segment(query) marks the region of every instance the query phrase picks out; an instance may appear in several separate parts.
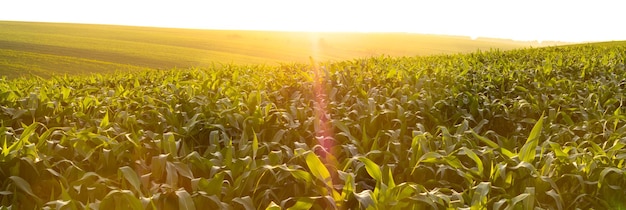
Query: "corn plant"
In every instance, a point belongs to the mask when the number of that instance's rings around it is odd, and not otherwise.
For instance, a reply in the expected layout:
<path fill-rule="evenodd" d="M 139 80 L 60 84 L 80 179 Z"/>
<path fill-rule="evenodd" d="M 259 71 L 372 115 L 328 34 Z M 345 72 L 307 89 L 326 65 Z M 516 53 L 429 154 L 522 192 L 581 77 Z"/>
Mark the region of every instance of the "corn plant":
<path fill-rule="evenodd" d="M 4 209 L 352 209 L 591 209 L 626 209 L 621 199 L 626 196 L 626 135 L 626 111 L 623 106 L 626 50 L 623 45 L 577 45 L 573 46 L 504 51 L 494 50 L 464 54 L 421 57 L 376 57 L 341 62 L 260 66 L 217 65 L 213 67 L 165 70 L 146 70 L 117 74 L 0 80 L 0 205 Z"/>

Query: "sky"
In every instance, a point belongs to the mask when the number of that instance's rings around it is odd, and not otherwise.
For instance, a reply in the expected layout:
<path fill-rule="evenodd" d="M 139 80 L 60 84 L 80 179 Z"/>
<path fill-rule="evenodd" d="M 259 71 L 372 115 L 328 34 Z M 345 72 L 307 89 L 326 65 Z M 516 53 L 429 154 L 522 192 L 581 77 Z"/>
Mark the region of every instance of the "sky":
<path fill-rule="evenodd" d="M 556 0 L 429 0 L 402 1 L 398 0 L 360 1 L 348 0 L 203 0 L 74 0 L 18 0 L 3 2 L 0 8 L 0 20 L 110 24 L 186 28 L 254 30 L 305 31 L 400 32 L 455 35 L 500 38 L 529 41 L 558 41 L 573 42 L 626 40 L 626 32 L 624 10 L 626 3 L 619 0 L 589 0 L 585 1 L 573 0 L 568 1 Z"/>

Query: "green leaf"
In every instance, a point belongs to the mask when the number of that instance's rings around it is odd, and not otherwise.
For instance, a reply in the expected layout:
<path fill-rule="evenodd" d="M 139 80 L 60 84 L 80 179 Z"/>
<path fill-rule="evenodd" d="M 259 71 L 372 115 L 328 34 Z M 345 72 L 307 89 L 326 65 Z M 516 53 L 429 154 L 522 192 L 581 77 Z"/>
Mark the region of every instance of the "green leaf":
<path fill-rule="evenodd" d="M 521 194 L 520 194 L 512 198 L 511 198 L 510 202 L 511 200 L 511 207 L 513 207 L 518 203 L 521 201 L 525 200 L 529 195 L 528 193 L 523 193 Z"/>
<path fill-rule="evenodd" d="M 125 190 L 113 190 L 108 193 L 102 200 L 99 205 L 99 209 L 126 209 L 135 210 L 144 209 L 143 205 L 141 204 L 141 200 L 134 195 L 131 191 Z"/>
<path fill-rule="evenodd" d="M 421 156 L 417 162 L 416 163 L 411 172 L 412 175 L 418 167 L 418 165 L 422 162 L 428 162 L 432 161 L 435 162 L 440 161 L 441 158 L 442 160 L 442 155 L 438 153 L 434 152 L 428 152 Z"/>
<path fill-rule="evenodd" d="M 8 140 L 5 139 L 3 142 L 1 154 L 2 155 L 2 159 L 0 159 L 0 160 L 5 161 L 4 158 L 6 158 L 10 153 L 10 152 L 9 148 L 7 144 Z"/>
<path fill-rule="evenodd" d="M 165 170 L 166 174 L 166 181 L 165 183 L 174 188 L 178 188 L 179 179 L 179 175 L 176 168 L 175 164 L 171 162 L 167 161 L 166 164 Z"/>
<path fill-rule="evenodd" d="M 185 177 L 191 180 L 191 179 L 195 178 L 193 177 L 193 173 L 187 164 L 180 162 L 174 162 L 173 164 L 175 167 L 177 172 L 180 176 Z"/>
<path fill-rule="evenodd" d="M 354 179 L 354 174 L 353 174 L 349 173 L 351 174 L 346 174 L 345 179 L 344 185 L 342 190 L 341 195 L 342 200 L 347 200 L 348 197 L 347 196 L 352 194 L 354 191 L 355 182 Z"/>
<path fill-rule="evenodd" d="M 491 183 L 489 182 L 481 182 L 481 183 L 477 185 L 474 189 L 474 193 L 472 199 L 472 205 L 473 207 L 477 206 L 481 206 L 485 204 L 487 201 L 487 196 L 489 192 L 491 187 Z"/>
<path fill-rule="evenodd" d="M 143 195 L 141 189 L 141 184 L 140 180 L 138 176 L 134 170 L 128 166 L 124 166 L 119 168 L 120 175 L 124 177 L 133 187 L 142 197 Z"/>
<path fill-rule="evenodd" d="M 560 145 L 557 143 L 553 142 L 549 142 L 549 146 L 551 147 L 557 158 L 564 158 L 564 159 L 568 158 L 568 155 L 561 149 L 561 145 Z"/>
<path fill-rule="evenodd" d="M 309 188 L 313 183 L 314 185 L 313 181 L 314 181 L 310 174 L 310 173 L 307 172 L 302 170 L 288 170 L 293 177 L 306 183 L 306 187 Z"/>
<path fill-rule="evenodd" d="M 102 128 L 106 128 L 109 124 L 109 114 L 108 110 L 105 114 L 104 118 L 101 120 L 100 125 L 99 127 Z"/>
<path fill-rule="evenodd" d="M 364 163 L 365 165 L 366 170 L 370 176 L 376 180 L 377 182 L 382 183 L 382 173 L 379 166 L 375 163 L 369 159 L 365 157 L 358 157 L 358 160 Z"/>
<path fill-rule="evenodd" d="M 538 144 L 539 139 L 543 126 L 543 118 L 544 116 L 543 113 L 537 122 L 532 129 L 530 134 L 526 142 L 522 147 L 519 154 L 520 160 L 523 161 L 531 163 L 534 161 L 536 152 L 536 148 Z"/>
<path fill-rule="evenodd" d="M 179 204 L 179 208 L 177 209 L 184 210 L 195 210 L 196 208 L 191 196 L 186 190 L 182 189 L 175 192 L 178 197 Z"/>
<path fill-rule="evenodd" d="M 233 166 L 233 157 L 234 149 L 232 141 L 231 137 L 230 139 L 229 137 L 228 142 L 226 145 L 222 150 L 224 165 L 230 168 Z"/>
<path fill-rule="evenodd" d="M 168 154 L 177 155 L 176 142 L 175 138 L 174 133 L 170 132 L 168 132 L 163 134 L 163 138 L 161 141 L 161 148 L 162 148 L 164 153 Z"/>
<path fill-rule="evenodd" d="M 285 135 L 286 131 L 287 130 L 281 129 L 277 131 L 274 135 L 272 139 L 272 142 L 277 143 L 279 143 L 281 139 L 285 138 L 284 133 Z"/>
<path fill-rule="evenodd" d="M 70 94 L 71 90 L 71 89 L 65 86 L 61 86 L 61 92 L 62 98 L 63 100 L 67 100 Z"/>
<path fill-rule="evenodd" d="M 463 167 L 463 166 L 460 160 L 455 156 L 447 156 L 443 158 L 447 164 L 455 168 L 455 169 L 459 169 Z"/>
<path fill-rule="evenodd" d="M 509 158 L 511 158 L 515 155 L 507 149 L 499 146 L 498 144 L 483 136 L 479 135 L 472 130 L 470 130 L 473 136 L 481 141 L 491 148 L 498 149 L 501 153 Z"/>
<path fill-rule="evenodd" d="M 355 198 L 356 198 L 361 205 L 361 208 L 359 209 L 364 209 L 370 206 L 375 206 L 375 203 L 373 198 L 372 197 L 372 191 L 370 190 L 365 190 L 359 193 L 354 193 Z"/>
<path fill-rule="evenodd" d="M 562 117 L 562 118 L 567 124 L 567 125 L 571 126 L 574 125 L 574 122 L 568 114 L 564 112 L 559 112 L 559 113 Z M 615 109 L 618 110 L 620 109 Z"/>
<path fill-rule="evenodd" d="M 483 163 L 476 153 L 475 153 L 471 150 L 466 147 L 462 147 L 462 148 L 466 155 L 472 159 L 476 164 L 478 169 L 478 174 L 480 174 L 482 175 L 484 171 L 484 168 Z"/>
<path fill-rule="evenodd" d="M 523 204 L 524 209 L 534 209 L 535 207 L 535 194 L 536 192 L 535 187 L 526 187 L 525 192 L 525 193 L 529 195 L 529 196 L 524 199 Z"/>
<path fill-rule="evenodd" d="M 328 187 L 332 187 L 332 180 L 330 176 L 330 174 L 327 168 L 326 167 L 315 154 L 311 152 L 307 154 L 306 159 L 307 166 L 308 166 L 312 174 L 318 179 L 324 182 Z"/>
<path fill-rule="evenodd" d="M 288 210 L 307 210 L 311 209 L 314 203 L 314 200 L 308 197 L 300 197 L 302 198 L 298 198 L 295 204 L 287 209 Z"/>
<path fill-rule="evenodd" d="M 61 189 L 61 199 L 65 201 L 68 201 L 72 199 L 70 195 L 62 183 L 59 183 L 59 185 Z"/>
<path fill-rule="evenodd" d="M 222 187 L 224 179 L 224 172 L 220 172 L 216 174 L 211 179 L 207 180 L 205 178 L 201 178 L 199 182 L 199 189 L 206 192 L 209 195 L 216 195 L 222 192 Z"/>
<path fill-rule="evenodd" d="M 349 128 L 343 122 L 339 120 L 331 120 L 332 125 L 342 131 L 350 140 L 355 140 L 355 139 L 352 135 Z M 362 128 L 365 129 L 365 126 Z M 366 133 L 362 134 L 365 135 L 365 134 Z"/>
<path fill-rule="evenodd" d="M 21 109 L 17 108 L 19 109 L 6 109 L 5 112 L 13 117 L 10 119 L 14 120 L 19 118 L 23 115 L 29 111 L 25 109 Z"/>
<path fill-rule="evenodd" d="M 36 200 L 37 203 L 41 203 L 42 201 L 38 196 L 33 193 L 31 186 L 27 181 L 20 177 L 16 176 L 12 176 L 8 178 L 11 179 L 17 187 L 20 190 L 24 192 L 29 195 Z"/>
<path fill-rule="evenodd" d="M 151 162 L 151 175 L 154 180 L 161 180 L 163 177 L 163 175 L 166 171 L 167 157 L 169 156 L 166 154 L 162 154 L 157 156 L 153 156 Z"/>
<path fill-rule="evenodd" d="M 554 199 L 556 204 L 557 204 L 557 209 L 562 210 L 563 208 L 563 204 L 564 204 L 561 196 L 553 189 L 552 189 L 548 191 L 547 190 L 546 194 Z"/>
<path fill-rule="evenodd" d="M 495 149 L 501 147 L 496 143 L 485 137 L 481 136 L 474 132 L 470 132 L 472 133 L 474 137 L 478 139 L 484 143 L 488 146 Z"/>
<path fill-rule="evenodd" d="M 271 201 L 269 205 L 264 209 L 267 210 L 281 210 L 281 207 L 278 205 L 273 201 Z"/>
<path fill-rule="evenodd" d="M 388 73 L 386 74 L 386 78 L 388 79 L 394 77 L 396 74 L 397 70 L 395 69 L 389 69 Z"/>
<path fill-rule="evenodd" d="M 599 189 L 600 188 L 601 188 L 603 184 L 605 184 L 604 182 L 607 175 L 612 172 L 617 174 L 622 175 L 623 173 L 622 169 L 620 169 L 612 167 L 608 167 L 606 168 L 605 168 L 601 171 L 600 176 L 597 184 Z"/>
<path fill-rule="evenodd" d="M 39 149 L 43 146 L 47 144 L 47 141 L 45 140 L 49 139 L 50 135 L 56 131 L 61 129 L 62 128 L 54 127 L 56 128 L 52 128 L 48 129 L 39 136 L 39 140 L 37 143 L 37 148 Z"/>
<path fill-rule="evenodd" d="M 386 183 L 389 188 L 394 188 L 396 185 L 394 180 L 392 171 L 390 167 L 385 167 L 387 172 L 388 180 L 388 182 Z"/>
<path fill-rule="evenodd" d="M 35 134 L 35 131 L 39 124 L 40 123 L 35 122 L 28 126 L 24 126 L 26 125 L 22 124 L 25 128 L 21 135 L 20 136 L 20 141 L 21 141 L 25 144 L 30 144 L 30 142 L 29 140 L 32 135 Z"/>
<path fill-rule="evenodd" d="M 256 133 L 253 129 L 253 135 L 252 148 L 253 154 L 252 158 L 255 159 L 257 155 L 257 153 L 259 146 L 258 138 Z"/>
<path fill-rule="evenodd" d="M 238 197 L 233 199 L 233 201 L 240 204 L 247 210 L 256 210 L 256 207 L 255 209 L 254 204 L 250 196 L 246 196 L 244 197 Z"/>

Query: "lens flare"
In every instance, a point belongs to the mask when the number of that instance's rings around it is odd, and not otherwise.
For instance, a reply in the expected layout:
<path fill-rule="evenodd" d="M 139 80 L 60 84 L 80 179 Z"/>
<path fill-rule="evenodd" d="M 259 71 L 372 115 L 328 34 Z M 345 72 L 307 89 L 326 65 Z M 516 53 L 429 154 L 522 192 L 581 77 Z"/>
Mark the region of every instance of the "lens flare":
<path fill-rule="evenodd" d="M 337 174 L 336 169 L 338 164 L 334 154 L 333 155 L 334 141 L 334 133 L 330 113 L 328 109 L 328 99 L 326 87 L 329 74 L 325 68 L 318 65 L 315 60 L 321 56 L 319 38 L 317 34 L 313 34 L 311 37 L 312 48 L 311 46 L 312 54 L 310 57 L 311 66 L 311 70 L 313 74 L 314 111 L 315 119 L 315 139 L 317 143 L 314 147 L 314 153 L 318 155 L 328 169 L 332 178 L 330 187 L 328 185 L 328 195 L 332 197 L 335 201 L 337 206 L 341 209 L 343 203 L 339 193 L 333 188 L 336 182 Z"/>

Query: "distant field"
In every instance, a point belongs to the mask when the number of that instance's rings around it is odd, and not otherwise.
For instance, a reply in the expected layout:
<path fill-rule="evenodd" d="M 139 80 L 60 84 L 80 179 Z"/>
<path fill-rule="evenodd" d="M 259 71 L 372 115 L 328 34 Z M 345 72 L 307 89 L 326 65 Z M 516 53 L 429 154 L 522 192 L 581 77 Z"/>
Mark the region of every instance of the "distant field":
<path fill-rule="evenodd" d="M 309 55 L 321 61 L 331 60 L 336 61 L 381 55 L 400 56 L 430 55 L 435 54 L 468 52 L 489 48 L 509 49 L 527 47 L 534 43 L 497 39 L 482 39 L 472 40 L 468 37 L 412 34 L 402 33 L 326 33 L 202 30 L 101 25 L 18 22 L 0 21 L 0 75 L 11 78 L 30 74 L 47 77 L 53 74 L 71 74 L 93 72 L 101 73 L 148 68 L 170 69 L 174 67 L 209 66 L 215 63 L 226 64 L 264 64 L 273 65 L 281 63 L 307 62 Z M 544 45 L 553 45 L 556 43 L 544 43 Z"/>

